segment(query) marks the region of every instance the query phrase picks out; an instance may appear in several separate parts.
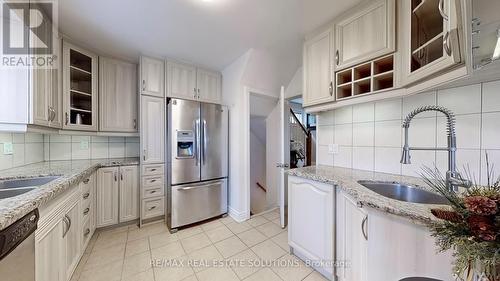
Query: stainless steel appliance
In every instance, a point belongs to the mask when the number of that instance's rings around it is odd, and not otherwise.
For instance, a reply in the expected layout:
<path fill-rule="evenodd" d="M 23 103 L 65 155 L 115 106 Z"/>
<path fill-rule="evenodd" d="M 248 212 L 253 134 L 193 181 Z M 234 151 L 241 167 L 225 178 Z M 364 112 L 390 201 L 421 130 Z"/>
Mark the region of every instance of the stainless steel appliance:
<path fill-rule="evenodd" d="M 0 231 L 0 279 L 6 281 L 35 281 L 35 242 L 34 233 L 37 227 L 39 217 L 38 210 L 36 209 L 8 227 Z"/>
<path fill-rule="evenodd" d="M 225 106 L 178 99 L 168 99 L 167 132 L 167 206 L 166 219 L 168 227 L 173 231 L 180 227 L 227 213 L 227 185 L 228 163 L 228 110 Z"/>

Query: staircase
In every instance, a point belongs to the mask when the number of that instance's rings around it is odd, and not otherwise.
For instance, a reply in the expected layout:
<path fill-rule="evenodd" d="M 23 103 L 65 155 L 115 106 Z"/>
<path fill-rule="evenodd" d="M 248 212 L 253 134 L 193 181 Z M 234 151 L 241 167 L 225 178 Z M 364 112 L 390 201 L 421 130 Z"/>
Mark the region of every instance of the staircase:
<path fill-rule="evenodd" d="M 311 166 L 311 145 L 312 141 L 311 137 L 311 133 L 300 121 L 291 108 L 290 110 L 290 118 L 289 122 L 290 128 L 290 168 L 295 168 L 307 166 Z"/>

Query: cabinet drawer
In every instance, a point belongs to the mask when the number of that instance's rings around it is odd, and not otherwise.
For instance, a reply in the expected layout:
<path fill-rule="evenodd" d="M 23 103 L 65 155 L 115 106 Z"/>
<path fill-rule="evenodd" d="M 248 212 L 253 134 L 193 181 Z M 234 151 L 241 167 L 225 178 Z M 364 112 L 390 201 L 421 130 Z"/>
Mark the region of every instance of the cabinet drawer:
<path fill-rule="evenodd" d="M 94 184 L 94 178 L 92 175 L 88 177 L 83 179 L 83 180 L 80 184 L 82 192 L 82 194 L 89 193 L 93 192 L 92 191 L 92 188 Z"/>
<path fill-rule="evenodd" d="M 144 177 L 142 179 L 142 187 L 143 189 L 153 187 L 163 187 L 164 185 L 164 176 L 162 175 L 158 176 L 154 176 Z"/>
<path fill-rule="evenodd" d="M 143 189 L 143 197 L 144 199 L 153 197 L 162 196 L 164 195 L 164 189 L 162 185 L 161 187 L 157 187 L 151 188 Z"/>
<path fill-rule="evenodd" d="M 83 203 L 81 211 L 82 215 L 82 221 L 84 221 L 88 220 L 91 216 L 93 210 L 92 201 L 93 200 L 88 200 Z"/>
<path fill-rule="evenodd" d="M 164 172 L 164 165 L 162 164 L 156 164 L 152 165 L 143 165 L 142 170 L 142 174 L 143 176 L 158 175 L 162 175 Z"/>
<path fill-rule="evenodd" d="M 82 250 L 83 252 L 88 242 L 92 236 L 92 232 L 90 222 L 90 220 L 87 220 L 83 225 L 81 230 L 82 232 L 82 242 L 83 248 Z"/>
<path fill-rule="evenodd" d="M 143 218 L 145 219 L 163 215 L 164 213 L 164 198 L 160 198 L 156 199 L 144 200 L 142 205 L 143 211 Z"/>

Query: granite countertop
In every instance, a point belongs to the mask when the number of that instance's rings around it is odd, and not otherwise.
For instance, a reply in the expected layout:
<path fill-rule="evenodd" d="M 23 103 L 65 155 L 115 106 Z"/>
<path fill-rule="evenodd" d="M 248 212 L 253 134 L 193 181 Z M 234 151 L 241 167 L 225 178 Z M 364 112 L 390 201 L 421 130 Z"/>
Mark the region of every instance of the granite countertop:
<path fill-rule="evenodd" d="M 332 187 L 336 186 L 346 193 L 358 204 L 376 209 L 385 212 L 407 218 L 415 223 L 424 224 L 437 220 L 430 212 L 431 208 L 435 208 L 439 206 L 443 207 L 443 205 L 432 205 L 406 202 L 388 198 L 374 192 L 359 184 L 358 180 L 389 181 L 394 181 L 409 184 L 426 190 L 430 190 L 421 179 L 414 177 L 366 171 L 345 168 L 324 166 L 319 165 L 289 170 L 288 174 L 294 176 L 312 180 L 328 184 L 332 184 Z"/>
<path fill-rule="evenodd" d="M 132 165 L 139 165 L 139 158 L 122 158 L 120 159 L 75 160 L 63 161 L 47 161 L 4 170 L 0 171 L 0 181 L 4 180 L 48 176 L 60 176 L 60 178 L 39 187 L 21 195 L 4 199 L 0 199 L 0 230 L 5 228 L 33 210 L 46 203 L 69 188 L 77 184 L 101 167 L 108 167 Z"/>

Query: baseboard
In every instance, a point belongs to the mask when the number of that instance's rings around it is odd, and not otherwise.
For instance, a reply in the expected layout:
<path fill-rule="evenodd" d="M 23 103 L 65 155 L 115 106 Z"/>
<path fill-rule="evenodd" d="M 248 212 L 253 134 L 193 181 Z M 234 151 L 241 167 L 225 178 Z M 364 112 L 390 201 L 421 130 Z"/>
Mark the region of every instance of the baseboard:
<path fill-rule="evenodd" d="M 234 220 L 238 222 L 242 222 L 248 219 L 249 219 L 247 212 L 241 212 L 229 206 L 228 208 L 229 212 L 229 216 L 234 219 Z"/>

